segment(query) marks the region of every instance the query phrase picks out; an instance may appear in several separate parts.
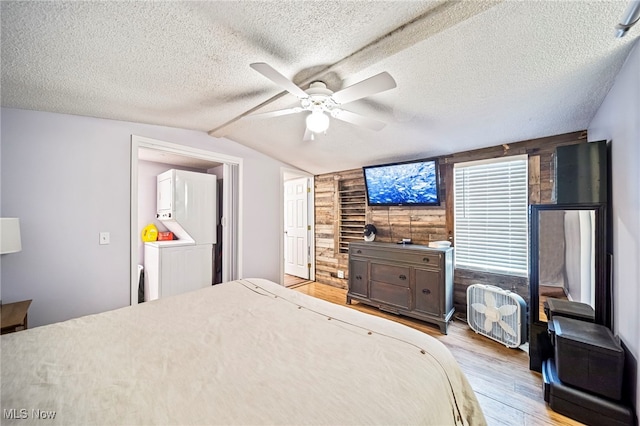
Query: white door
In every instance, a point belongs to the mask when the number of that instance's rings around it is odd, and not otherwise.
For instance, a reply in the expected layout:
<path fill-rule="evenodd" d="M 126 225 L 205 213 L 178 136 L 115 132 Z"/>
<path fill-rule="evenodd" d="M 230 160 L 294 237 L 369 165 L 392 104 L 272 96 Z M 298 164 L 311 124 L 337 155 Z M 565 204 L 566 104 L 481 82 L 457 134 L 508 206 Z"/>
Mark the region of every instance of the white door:
<path fill-rule="evenodd" d="M 286 181 L 284 185 L 284 190 L 285 194 L 284 199 L 285 206 L 284 210 L 285 232 L 284 244 L 285 258 L 285 273 L 291 275 L 297 276 L 305 279 L 309 279 L 308 245 L 308 225 L 307 221 L 308 197 L 308 178 L 300 178 L 294 180 Z"/>

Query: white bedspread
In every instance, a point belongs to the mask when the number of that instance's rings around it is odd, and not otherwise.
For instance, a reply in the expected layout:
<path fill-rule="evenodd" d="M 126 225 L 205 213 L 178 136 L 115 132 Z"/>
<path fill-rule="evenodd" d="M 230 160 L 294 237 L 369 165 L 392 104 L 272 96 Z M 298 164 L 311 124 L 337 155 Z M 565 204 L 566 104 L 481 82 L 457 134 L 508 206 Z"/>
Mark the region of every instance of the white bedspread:
<path fill-rule="evenodd" d="M 262 279 L 244 279 L 161 300 L 1 336 L 2 381 L 1 388 L 2 424 L 74 425 L 147 424 L 203 425 L 212 424 L 322 424 L 326 425 L 391 424 L 419 425 L 486 424 L 472 389 L 449 351 L 434 338 L 404 326 L 301 294 Z"/>

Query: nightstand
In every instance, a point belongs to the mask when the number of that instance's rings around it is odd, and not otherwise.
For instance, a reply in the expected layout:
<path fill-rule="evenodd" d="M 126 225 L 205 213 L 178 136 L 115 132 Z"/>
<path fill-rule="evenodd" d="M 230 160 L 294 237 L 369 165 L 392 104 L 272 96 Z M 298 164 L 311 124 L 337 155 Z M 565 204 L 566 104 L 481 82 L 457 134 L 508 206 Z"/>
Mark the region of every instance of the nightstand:
<path fill-rule="evenodd" d="M 23 329 L 27 330 L 27 318 L 28 310 L 32 300 L 26 300 L 2 305 L 1 304 L 0 309 L 1 322 L 0 320 L 1 329 L 0 334 L 4 334 L 18 331 Z"/>

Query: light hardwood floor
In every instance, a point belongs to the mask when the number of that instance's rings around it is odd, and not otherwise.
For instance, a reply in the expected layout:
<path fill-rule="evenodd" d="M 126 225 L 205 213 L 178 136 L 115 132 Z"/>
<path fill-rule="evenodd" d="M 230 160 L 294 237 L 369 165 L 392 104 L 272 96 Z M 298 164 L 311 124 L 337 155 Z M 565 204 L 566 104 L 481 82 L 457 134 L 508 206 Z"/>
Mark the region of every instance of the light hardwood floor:
<path fill-rule="evenodd" d="M 294 290 L 334 303 L 393 320 L 414 328 L 433 336 L 449 348 L 465 373 L 477 396 L 489 425 L 537 425 L 579 425 L 583 424 L 552 411 L 545 402 L 542 393 L 542 379 L 540 374 L 529 370 L 529 360 L 527 352 L 517 349 L 510 349 L 499 343 L 473 332 L 464 321 L 455 320 L 450 324 L 447 335 L 442 335 L 437 327 L 421 321 L 386 313 L 372 307 L 355 302 L 351 305 L 346 305 L 346 290 L 312 282 L 295 287 Z"/>
<path fill-rule="evenodd" d="M 306 279 L 295 276 L 286 274 L 284 276 L 284 286 L 290 288 L 298 286 L 302 284 L 313 282 Z"/>

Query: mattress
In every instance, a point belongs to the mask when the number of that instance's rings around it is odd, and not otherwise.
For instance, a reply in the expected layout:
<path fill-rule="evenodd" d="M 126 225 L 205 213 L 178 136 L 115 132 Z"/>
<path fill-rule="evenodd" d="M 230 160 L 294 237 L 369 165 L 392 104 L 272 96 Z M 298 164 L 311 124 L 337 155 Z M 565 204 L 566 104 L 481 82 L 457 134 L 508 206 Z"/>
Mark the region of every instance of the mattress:
<path fill-rule="evenodd" d="M 402 325 L 292 291 L 270 281 L 256 278 L 234 281 L 159 300 L 1 336 L 2 380 L 2 424 L 118 425 L 154 424 L 181 425 L 234 424 L 395 424 L 482 425 L 486 423 L 473 390 L 448 349 L 433 337 Z"/>

